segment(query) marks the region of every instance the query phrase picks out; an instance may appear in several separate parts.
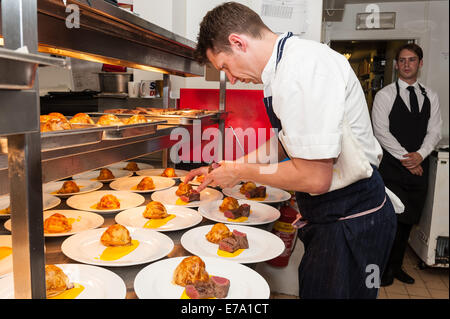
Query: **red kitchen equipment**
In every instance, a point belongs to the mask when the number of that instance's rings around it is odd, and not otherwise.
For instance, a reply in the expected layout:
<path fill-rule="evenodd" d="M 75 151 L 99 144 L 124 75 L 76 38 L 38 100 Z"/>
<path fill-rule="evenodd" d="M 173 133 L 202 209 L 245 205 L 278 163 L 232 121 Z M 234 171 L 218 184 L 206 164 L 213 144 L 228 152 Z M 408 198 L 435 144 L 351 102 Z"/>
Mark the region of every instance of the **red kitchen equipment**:
<path fill-rule="evenodd" d="M 273 226 L 272 233 L 273 233 L 281 238 L 285 244 L 285 249 L 282 254 L 275 258 L 267 261 L 266 262 L 271 265 L 277 267 L 284 267 L 288 265 L 290 257 L 294 248 L 297 237 L 297 229 L 290 224 L 296 219 L 298 212 L 295 208 L 292 207 L 292 200 L 283 203 L 280 209 L 281 214 L 279 219 L 275 222 Z"/>

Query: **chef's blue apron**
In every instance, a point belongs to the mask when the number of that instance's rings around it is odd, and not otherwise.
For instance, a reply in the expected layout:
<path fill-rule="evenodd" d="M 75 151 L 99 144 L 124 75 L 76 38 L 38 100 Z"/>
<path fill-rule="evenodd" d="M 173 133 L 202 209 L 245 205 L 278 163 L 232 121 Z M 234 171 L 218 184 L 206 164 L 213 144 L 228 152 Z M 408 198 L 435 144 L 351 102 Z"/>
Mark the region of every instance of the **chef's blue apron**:
<path fill-rule="evenodd" d="M 371 177 L 357 182 L 344 188 L 320 195 L 312 196 L 308 193 L 296 192 L 296 198 L 303 220 L 307 221 L 307 225 L 298 230 L 298 235 L 304 245 L 305 251 L 298 270 L 299 278 L 299 298 L 376 298 L 378 293 L 378 285 L 388 259 L 396 228 L 396 218 L 392 203 L 386 195 L 384 185 L 377 168 L 373 165 L 373 173 Z M 272 105 L 272 97 L 268 96 L 263 98 L 267 113 L 273 127 L 282 130 L 281 122 L 274 112 Z M 385 204 L 376 212 L 355 218 L 343 220 L 339 219 L 380 206 L 386 198 Z M 278 44 L 277 66 L 282 57 L 285 42 L 293 34 L 289 32 Z"/>

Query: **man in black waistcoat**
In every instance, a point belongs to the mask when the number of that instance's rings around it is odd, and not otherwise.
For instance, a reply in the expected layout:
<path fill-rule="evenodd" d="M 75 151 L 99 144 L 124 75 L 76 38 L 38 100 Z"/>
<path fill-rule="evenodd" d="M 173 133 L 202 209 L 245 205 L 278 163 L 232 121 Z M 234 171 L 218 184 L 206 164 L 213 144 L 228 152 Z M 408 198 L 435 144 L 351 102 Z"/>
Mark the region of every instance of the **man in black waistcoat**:
<path fill-rule="evenodd" d="M 375 135 L 383 149 L 383 157 L 379 169 L 386 186 L 400 198 L 405 207 L 405 211 L 398 215 L 398 220 L 396 236 L 391 252 L 387 268 L 383 275 L 381 286 L 386 286 L 392 284 L 394 278 L 408 284 L 414 284 L 414 279 L 406 273 L 402 267 L 403 259 L 412 226 L 420 220 L 427 193 L 428 182 L 429 160 L 428 156 L 433 150 L 441 138 L 441 128 L 442 122 L 439 107 L 438 97 L 434 92 L 420 84 L 417 80 L 418 73 L 423 64 L 423 51 L 417 44 L 406 44 L 399 49 L 396 55 L 396 63 L 395 67 L 398 72 L 398 80 L 379 91 L 375 97 L 372 113 L 372 119 Z"/>

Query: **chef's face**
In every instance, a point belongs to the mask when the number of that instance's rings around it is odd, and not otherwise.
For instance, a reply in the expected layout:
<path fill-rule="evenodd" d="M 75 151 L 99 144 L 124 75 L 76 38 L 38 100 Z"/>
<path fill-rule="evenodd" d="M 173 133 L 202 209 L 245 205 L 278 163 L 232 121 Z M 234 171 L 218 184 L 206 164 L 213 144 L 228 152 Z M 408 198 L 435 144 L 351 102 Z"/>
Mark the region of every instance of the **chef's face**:
<path fill-rule="evenodd" d="M 261 75 L 253 71 L 251 66 L 253 65 L 246 54 L 242 52 L 237 52 L 233 50 L 229 51 L 214 52 L 209 48 L 206 53 L 208 58 L 211 63 L 216 69 L 220 71 L 224 71 L 229 80 L 231 84 L 235 84 L 238 80 L 244 83 L 252 83 L 257 84 L 262 83 L 261 79 Z"/>
<path fill-rule="evenodd" d="M 419 60 L 418 55 L 414 52 L 410 50 L 405 49 L 400 52 L 396 65 L 396 69 L 398 70 L 400 79 L 405 80 L 411 80 L 415 81 L 417 77 L 419 69 L 423 64 L 423 60 Z"/>

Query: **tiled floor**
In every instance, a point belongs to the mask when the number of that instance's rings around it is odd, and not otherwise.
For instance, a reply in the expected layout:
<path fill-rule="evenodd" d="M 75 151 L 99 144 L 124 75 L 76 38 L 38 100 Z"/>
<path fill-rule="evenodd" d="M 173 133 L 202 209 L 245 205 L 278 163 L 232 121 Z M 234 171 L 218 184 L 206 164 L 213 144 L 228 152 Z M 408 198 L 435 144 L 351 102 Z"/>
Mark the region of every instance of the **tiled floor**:
<path fill-rule="evenodd" d="M 393 284 L 390 286 L 380 288 L 378 299 L 449 299 L 449 268 L 433 268 L 419 269 L 418 265 L 420 261 L 419 257 L 415 253 L 410 247 L 408 247 L 405 256 L 403 264 L 404 270 L 415 279 L 415 283 L 411 285 L 405 284 L 395 279 Z M 293 296 L 289 295 L 272 293 L 270 298 L 277 299 L 298 299 L 298 296 Z"/>
<path fill-rule="evenodd" d="M 379 299 L 449 299 L 449 268 L 432 268 L 420 269 L 418 266 L 420 259 L 410 247 L 408 247 L 405 256 L 403 263 L 403 267 L 406 272 L 415 279 L 415 283 L 411 285 L 403 283 L 394 278 L 394 282 L 391 286 L 381 287 L 379 293 Z"/>

